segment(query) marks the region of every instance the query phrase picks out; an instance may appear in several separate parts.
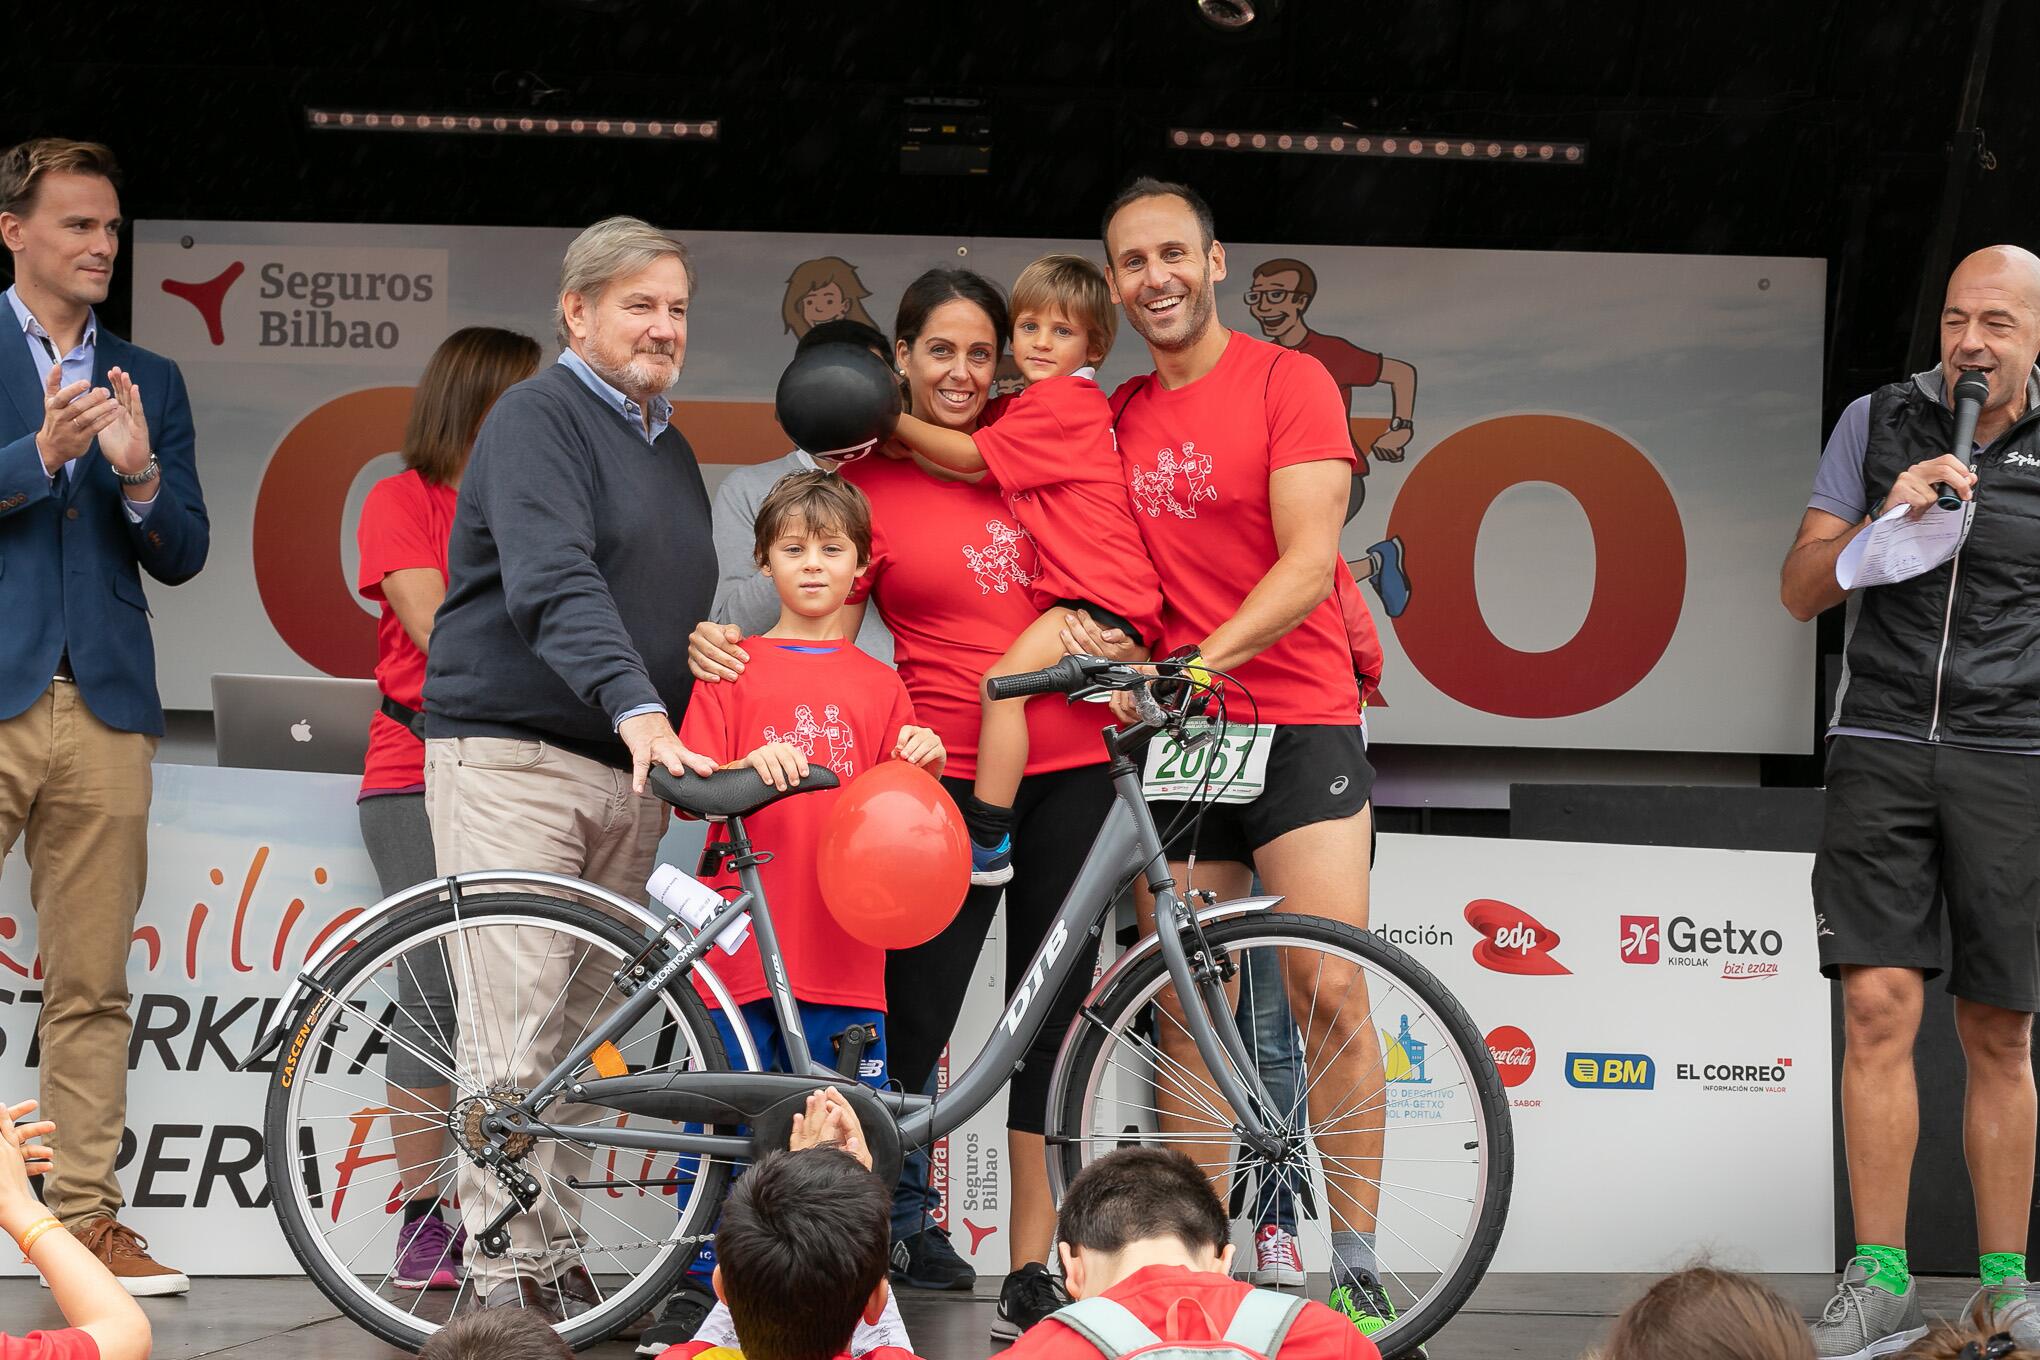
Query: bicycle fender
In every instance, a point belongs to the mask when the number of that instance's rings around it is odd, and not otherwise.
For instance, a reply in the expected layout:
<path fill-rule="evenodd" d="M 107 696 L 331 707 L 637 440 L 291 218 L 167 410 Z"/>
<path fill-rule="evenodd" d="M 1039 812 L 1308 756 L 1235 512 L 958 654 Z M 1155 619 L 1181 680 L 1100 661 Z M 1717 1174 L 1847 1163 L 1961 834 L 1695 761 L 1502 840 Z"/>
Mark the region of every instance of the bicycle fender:
<path fill-rule="evenodd" d="M 344 932 L 334 934 L 306 959 L 277 1010 L 278 1022 L 260 1038 L 233 1070 L 246 1071 L 277 1049 L 289 1032 L 300 1005 L 324 991 L 323 977 L 338 956 L 396 912 L 438 900 L 451 891 L 463 894 L 495 890 L 539 889 L 549 895 L 607 911 L 650 933 L 671 935 L 676 919 L 586 881 L 547 872 L 518 870 L 474 871 L 417 884 L 389 896 L 362 911 Z M 700 977 L 724 1013 L 736 1014 L 736 1004 L 705 957 L 695 962 L 689 976 Z M 734 1027 L 741 1052 L 730 1057 L 741 1060 L 746 1071 L 764 1070 L 748 1028 Z"/>

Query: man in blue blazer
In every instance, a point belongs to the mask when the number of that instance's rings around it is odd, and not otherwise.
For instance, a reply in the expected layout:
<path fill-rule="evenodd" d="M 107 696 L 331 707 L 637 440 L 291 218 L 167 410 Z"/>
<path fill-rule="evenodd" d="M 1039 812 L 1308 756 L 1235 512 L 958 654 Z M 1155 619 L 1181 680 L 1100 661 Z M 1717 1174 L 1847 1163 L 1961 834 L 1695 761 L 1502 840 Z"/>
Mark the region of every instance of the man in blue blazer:
<path fill-rule="evenodd" d="M 116 1219 L 124 1203 L 114 1170 L 125 1122 L 130 1016 L 126 968 L 134 919 L 144 891 L 152 756 L 164 729 L 141 569 L 170 586 L 192 578 L 205 563 L 210 534 L 196 474 L 191 410 L 177 365 L 102 330 L 92 309 L 108 295 L 120 224 L 116 162 L 106 147 L 45 137 L 0 154 L 0 239 L 12 258 L 15 281 L 0 306 L 0 856 L 24 833 L 44 976 L 39 1022 L 41 1115 L 58 1124 L 44 1195 L 52 1212 L 137 1295 L 182 1293 L 187 1276 L 150 1258 L 143 1241 Z"/>

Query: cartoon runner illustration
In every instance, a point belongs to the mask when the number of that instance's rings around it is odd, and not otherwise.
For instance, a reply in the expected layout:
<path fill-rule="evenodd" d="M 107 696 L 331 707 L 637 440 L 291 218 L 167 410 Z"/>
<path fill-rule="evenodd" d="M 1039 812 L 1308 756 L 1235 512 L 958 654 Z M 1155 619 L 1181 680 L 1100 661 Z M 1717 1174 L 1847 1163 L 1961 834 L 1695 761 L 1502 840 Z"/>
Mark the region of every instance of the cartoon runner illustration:
<path fill-rule="evenodd" d="M 1020 548 L 1026 537 L 1024 530 L 997 520 L 988 520 L 986 526 L 991 538 L 990 546 L 979 548 L 965 544 L 962 551 L 982 593 L 1006 593 L 1013 585 L 1026 586 L 1034 579 L 1020 561 Z"/>
<path fill-rule="evenodd" d="M 848 318 L 878 328 L 862 304 L 871 293 L 860 280 L 855 266 L 839 257 L 828 256 L 805 261 L 796 266 L 787 281 L 782 303 L 782 317 L 787 331 L 799 338 L 821 322 Z"/>
<path fill-rule="evenodd" d="M 1317 278 L 1309 263 L 1283 256 L 1256 266 L 1244 300 L 1267 339 L 1318 358 L 1336 381 L 1350 413 L 1353 389 L 1386 384 L 1391 390 L 1393 416 L 1387 429 L 1366 449 L 1353 442 L 1360 463 L 1352 483 L 1346 520 L 1350 522 L 1365 502 L 1369 455 L 1383 462 L 1402 463 L 1413 433 L 1417 371 L 1411 363 L 1360 347 L 1343 338 L 1313 331 L 1303 318 L 1317 291 Z M 1348 563 L 1357 580 L 1370 581 L 1390 618 L 1400 616 L 1409 604 L 1410 586 L 1400 539 L 1390 538 L 1369 547 L 1361 559 Z"/>
<path fill-rule="evenodd" d="M 854 756 L 854 736 L 847 724 L 843 722 L 838 704 L 830 703 L 825 706 L 820 734 L 827 746 L 819 756 L 833 772 L 847 779 L 855 773 Z"/>

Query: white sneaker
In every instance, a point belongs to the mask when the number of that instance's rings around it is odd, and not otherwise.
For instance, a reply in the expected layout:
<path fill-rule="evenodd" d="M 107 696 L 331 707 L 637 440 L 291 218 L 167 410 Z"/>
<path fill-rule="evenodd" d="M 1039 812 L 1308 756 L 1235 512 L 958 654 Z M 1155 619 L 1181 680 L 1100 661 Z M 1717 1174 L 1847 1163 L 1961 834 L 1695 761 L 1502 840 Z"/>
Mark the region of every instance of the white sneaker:
<path fill-rule="evenodd" d="M 1258 1286 L 1302 1287 L 1307 1279 L 1295 1237 L 1273 1224 L 1260 1227 L 1255 1237 L 1256 1267 L 1251 1273 L 1250 1282 Z"/>

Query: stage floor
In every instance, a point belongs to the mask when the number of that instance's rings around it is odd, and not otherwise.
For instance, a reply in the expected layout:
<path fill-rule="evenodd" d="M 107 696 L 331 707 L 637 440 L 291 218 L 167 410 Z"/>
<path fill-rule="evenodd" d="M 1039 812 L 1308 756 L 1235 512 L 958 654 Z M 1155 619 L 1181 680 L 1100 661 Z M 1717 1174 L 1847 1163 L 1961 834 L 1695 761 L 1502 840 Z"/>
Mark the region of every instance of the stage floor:
<path fill-rule="evenodd" d="M 211 1278 L 197 1280 L 188 1297 L 142 1301 L 153 1325 L 155 1360 L 194 1360 L 198 1357 L 230 1357 L 234 1360 L 393 1360 L 406 1354 L 385 1346 L 346 1320 L 302 1278 Z M 1493 1360 L 1498 1357 L 1573 1360 L 1602 1339 L 1610 1320 L 1655 1277 L 1640 1275 L 1517 1275 L 1490 1275 L 1467 1309 L 1428 1344 L 1433 1360 Z M 920 1355 L 929 1360 L 984 1360 L 994 1351 L 987 1334 L 994 1312 L 997 1281 L 987 1281 L 977 1296 L 901 1291 L 902 1310 Z M 15 1334 L 63 1325 L 48 1293 L 31 1279 L 0 1279 L 0 1329 Z M 1811 1318 L 1833 1290 L 1833 1276 L 1782 1275 L 1765 1278 Z M 1922 1279 L 1922 1298 L 1930 1317 L 1952 1315 L 1966 1302 L 1975 1284 L 1957 1279 Z M 583 1353 L 604 1360 L 626 1360 L 635 1353 L 627 1343 L 613 1342 Z"/>

